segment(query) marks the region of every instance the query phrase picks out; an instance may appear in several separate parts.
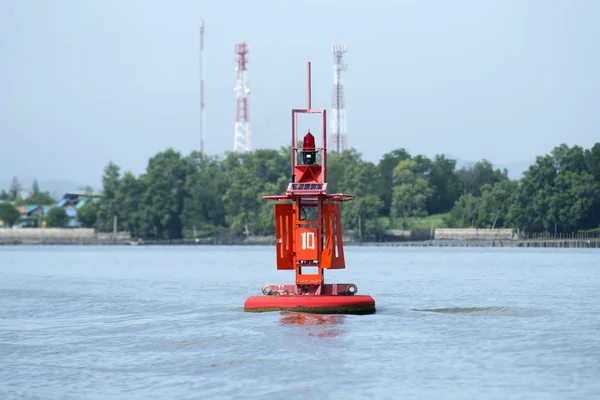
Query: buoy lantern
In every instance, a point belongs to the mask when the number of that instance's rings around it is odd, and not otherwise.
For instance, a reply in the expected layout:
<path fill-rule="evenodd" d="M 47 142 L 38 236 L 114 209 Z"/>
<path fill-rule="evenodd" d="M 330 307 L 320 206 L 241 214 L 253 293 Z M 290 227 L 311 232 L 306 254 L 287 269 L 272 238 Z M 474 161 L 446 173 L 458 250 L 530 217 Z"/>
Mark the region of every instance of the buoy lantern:
<path fill-rule="evenodd" d="M 295 271 L 295 284 L 267 284 L 262 287 L 263 296 L 250 296 L 245 302 L 244 310 L 249 312 L 282 311 L 294 311 L 325 314 L 375 314 L 375 300 L 369 295 L 357 295 L 357 285 L 350 283 L 324 283 L 324 273 L 325 269 L 345 269 L 345 264 L 340 216 L 340 202 L 354 200 L 354 195 L 340 193 L 327 195 L 326 171 L 327 167 L 326 130 L 326 109 L 311 109 L 310 61 L 308 66 L 308 105 L 306 109 L 292 109 L 292 162 L 291 181 L 288 185 L 285 195 L 263 196 L 264 199 L 275 200 L 276 261 L 278 270 L 288 270 Z M 302 148 L 298 147 L 297 118 L 299 114 L 321 114 L 321 147 L 316 148 L 315 139 L 310 130 L 303 137 Z M 302 162 L 298 162 L 300 153 Z M 320 152 L 320 160 L 316 159 Z"/>

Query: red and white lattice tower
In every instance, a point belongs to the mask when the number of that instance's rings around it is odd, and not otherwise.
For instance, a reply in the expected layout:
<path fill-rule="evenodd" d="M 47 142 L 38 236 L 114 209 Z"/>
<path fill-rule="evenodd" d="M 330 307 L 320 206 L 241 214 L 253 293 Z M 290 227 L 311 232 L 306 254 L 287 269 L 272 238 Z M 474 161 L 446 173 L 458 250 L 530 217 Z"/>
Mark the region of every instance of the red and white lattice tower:
<path fill-rule="evenodd" d="M 344 96 L 342 72 L 348 68 L 343 62 L 343 55 L 347 50 L 347 45 L 335 44 L 332 47 L 334 61 L 333 66 L 333 76 L 334 80 L 333 89 L 333 100 L 331 116 L 331 135 L 333 147 L 338 154 L 346 149 L 347 141 L 347 136 L 346 113 L 344 102 Z"/>
<path fill-rule="evenodd" d="M 234 136 L 233 153 L 247 153 L 252 151 L 251 140 L 251 134 L 248 107 L 248 99 L 250 92 L 247 76 L 247 55 L 248 51 L 246 42 L 235 45 L 235 51 L 238 56 L 237 61 L 237 65 L 235 69 L 236 75 L 236 85 L 234 89 L 236 93 L 236 116 L 234 132 Z"/>
<path fill-rule="evenodd" d="M 200 109 L 201 115 L 200 138 L 200 150 L 201 154 L 204 154 L 204 140 L 205 120 L 205 116 L 204 109 L 205 105 L 204 98 L 204 22 L 201 18 L 200 27 Z"/>

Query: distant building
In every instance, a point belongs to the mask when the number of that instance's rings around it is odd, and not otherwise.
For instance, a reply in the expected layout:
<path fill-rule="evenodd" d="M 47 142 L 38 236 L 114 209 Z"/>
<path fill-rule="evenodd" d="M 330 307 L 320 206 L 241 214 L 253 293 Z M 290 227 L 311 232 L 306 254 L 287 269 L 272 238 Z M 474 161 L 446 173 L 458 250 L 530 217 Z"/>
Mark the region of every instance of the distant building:
<path fill-rule="evenodd" d="M 28 216 L 39 217 L 45 215 L 43 207 L 38 205 L 27 206 L 25 213 Z"/>
<path fill-rule="evenodd" d="M 78 209 L 82 207 L 86 204 L 91 201 L 95 201 L 99 200 L 101 196 L 96 194 L 76 193 L 66 193 L 57 204 L 57 206 L 67 209 L 67 208 L 71 208 Z"/>
<path fill-rule="evenodd" d="M 35 205 L 29 205 L 27 206 L 15 206 L 21 215 L 16 224 L 16 226 L 21 228 L 34 227 L 38 227 L 39 217 L 45 215 L 44 210 L 41 206 Z"/>
<path fill-rule="evenodd" d="M 99 195 L 83 193 L 66 193 L 56 204 L 51 206 L 35 205 L 15 206 L 21 215 L 17 223 L 17 227 L 39 227 L 45 225 L 40 222 L 40 217 L 46 216 L 52 207 L 60 207 L 64 209 L 68 219 L 66 226 L 68 228 L 73 228 L 80 227 L 81 223 L 77 219 L 77 211 L 88 203 L 98 201 L 101 196 Z"/>
<path fill-rule="evenodd" d="M 74 228 L 77 227 L 81 227 L 81 223 L 77 219 L 77 211 L 81 208 L 87 204 L 91 202 L 96 202 L 102 197 L 98 194 L 82 193 L 71 193 L 65 193 L 61 199 L 57 204 L 57 206 L 62 207 L 65 211 L 67 215 L 68 219 L 66 227 Z"/>

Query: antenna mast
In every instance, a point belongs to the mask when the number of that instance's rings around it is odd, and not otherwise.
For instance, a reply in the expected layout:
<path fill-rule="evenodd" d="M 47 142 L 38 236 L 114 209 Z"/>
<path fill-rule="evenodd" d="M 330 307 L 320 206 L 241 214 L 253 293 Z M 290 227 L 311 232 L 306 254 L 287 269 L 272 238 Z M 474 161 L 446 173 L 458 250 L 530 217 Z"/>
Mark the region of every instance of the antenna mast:
<path fill-rule="evenodd" d="M 233 153 L 248 153 L 252 151 L 250 126 L 248 108 L 248 99 L 250 92 L 247 76 L 247 57 L 248 49 L 246 43 L 242 42 L 235 46 L 235 51 L 238 56 L 237 61 L 237 65 L 235 69 L 236 73 L 236 85 L 234 89 L 236 93 L 236 117 L 234 129 L 234 136 Z"/>
<path fill-rule="evenodd" d="M 332 137 L 336 152 L 339 153 L 346 149 L 347 139 L 346 110 L 345 111 L 343 84 L 342 71 L 346 71 L 347 67 L 343 62 L 343 55 L 347 50 L 347 45 L 335 44 L 332 47 L 334 61 L 333 68 L 333 76 L 334 80 L 333 89 L 333 98 L 331 122 L 332 130 Z"/>
<path fill-rule="evenodd" d="M 201 19 L 200 24 L 200 107 L 201 115 L 200 138 L 200 150 L 201 154 L 204 154 L 204 141 L 205 119 L 205 113 L 204 109 L 205 105 L 204 98 L 204 38 L 204 21 L 205 20 Z"/>

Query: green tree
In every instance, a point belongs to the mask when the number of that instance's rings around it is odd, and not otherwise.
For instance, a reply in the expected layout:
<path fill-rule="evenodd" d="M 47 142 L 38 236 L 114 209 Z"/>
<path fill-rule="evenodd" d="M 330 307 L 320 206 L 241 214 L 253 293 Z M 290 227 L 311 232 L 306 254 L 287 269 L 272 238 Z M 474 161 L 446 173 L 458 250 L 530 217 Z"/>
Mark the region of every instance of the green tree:
<path fill-rule="evenodd" d="M 482 187 L 487 184 L 493 184 L 509 178 L 507 176 L 508 172 L 506 169 L 502 171 L 498 169 L 495 170 L 490 162 L 484 159 L 475 163 L 474 165 L 462 167 L 457 173 L 460 182 L 462 187 L 462 194 L 472 194 L 475 196 L 480 196 Z"/>
<path fill-rule="evenodd" d="M 229 154 L 224 161 L 225 167 L 225 177 L 223 182 L 225 189 L 221 199 L 225 208 L 226 223 L 231 231 L 243 235 L 247 230 L 253 234 L 270 234 L 274 232 L 273 213 L 272 202 L 261 199 L 265 195 L 282 194 L 290 180 L 290 175 L 289 153 L 284 155 L 285 147 L 279 151 L 273 150 L 257 150 L 250 154 L 239 155 Z"/>
<path fill-rule="evenodd" d="M 39 186 L 37 179 L 34 179 L 34 181 L 32 187 L 32 196 L 33 196 L 37 195 L 40 191 Z"/>
<path fill-rule="evenodd" d="M 415 163 L 415 165 L 412 170 L 416 175 L 420 175 L 429 176 L 430 172 L 433 165 L 432 161 L 427 157 L 423 155 L 417 155 L 412 158 Z"/>
<path fill-rule="evenodd" d="M 338 153 L 334 153 L 328 155 L 327 164 L 327 172 L 328 192 L 333 193 L 341 192 L 358 194 L 357 191 L 364 189 L 355 187 L 362 184 L 356 177 L 357 169 L 363 162 L 361 153 L 354 149 L 348 149 Z M 378 176 L 371 178 L 371 182 L 363 182 L 369 185 L 377 184 Z M 372 190 L 378 190 L 378 187 L 372 187 Z"/>
<path fill-rule="evenodd" d="M 241 234 L 247 229 L 251 232 L 255 231 L 252 226 L 252 222 L 256 220 L 260 207 L 259 198 L 264 189 L 265 182 L 255 175 L 251 169 L 252 163 L 250 159 L 253 155 L 244 155 L 240 157 L 230 154 L 228 158 L 234 157 L 238 159 L 239 164 L 226 175 L 227 181 L 227 188 L 222 196 L 222 200 L 226 213 L 226 221 L 231 231 Z"/>
<path fill-rule="evenodd" d="M 361 233 L 363 238 L 372 237 L 383 225 L 380 217 L 385 204 L 377 194 L 381 187 L 380 178 L 380 171 L 377 165 L 362 159 L 362 154 L 353 149 L 343 151 L 335 160 L 340 171 L 334 181 L 328 176 L 329 193 L 335 193 L 339 192 L 356 195 L 356 199 L 341 204 L 341 221 L 344 229 L 353 231 L 357 234 Z"/>
<path fill-rule="evenodd" d="M 258 195 L 257 199 L 259 203 L 259 207 L 257 211 L 257 215 L 256 222 L 250 226 L 254 231 L 260 234 L 274 234 L 275 227 L 274 214 L 274 201 L 263 199 L 263 196 L 268 195 L 280 194 L 284 193 L 288 185 L 290 178 L 286 176 L 281 176 L 276 183 L 266 183 L 263 192 Z"/>
<path fill-rule="evenodd" d="M 146 206 L 143 200 L 146 195 L 148 188 L 148 180 L 143 177 L 138 179 L 129 171 L 124 173 L 123 177 L 119 180 L 119 187 L 120 189 L 115 198 L 115 203 L 119 205 L 118 210 L 118 229 L 127 231 L 136 236 L 141 236 L 145 233 L 147 236 L 151 231 L 150 226 L 144 223 L 144 211 Z"/>
<path fill-rule="evenodd" d="M 556 178 L 551 197 L 548 200 L 548 209 L 544 226 L 550 232 L 554 227 L 554 232 L 570 232 L 585 229 L 595 228 L 598 222 L 588 218 L 592 212 L 592 206 L 600 194 L 600 187 L 591 174 L 584 172 L 578 173 L 570 171 L 566 171 L 558 174 Z"/>
<path fill-rule="evenodd" d="M 9 203 L 0 203 L 0 218 L 8 227 L 12 227 L 16 223 L 20 216 L 20 214 L 16 207 Z"/>
<path fill-rule="evenodd" d="M 393 177 L 396 184 L 393 189 L 393 193 L 391 215 L 395 220 L 402 219 L 404 224 L 407 217 L 422 217 L 427 215 L 425 205 L 427 199 L 431 196 L 432 192 L 425 177 L 415 174 L 413 171 L 417 163 L 413 160 L 405 160 L 398 163 L 393 172 Z"/>
<path fill-rule="evenodd" d="M 25 205 L 26 204 L 33 205 L 37 204 L 38 205 L 49 205 L 53 204 L 57 201 L 51 197 L 48 192 L 42 192 L 38 191 L 38 192 L 32 195 L 28 198 L 24 200 Z"/>
<path fill-rule="evenodd" d="M 554 162 L 557 171 L 570 171 L 576 173 L 584 172 L 588 170 L 588 166 L 586 162 L 585 150 L 580 146 L 574 146 L 569 148 L 566 144 L 562 144 L 555 147 L 550 154 Z"/>
<path fill-rule="evenodd" d="M 375 194 L 367 194 L 356 198 L 348 203 L 342 203 L 342 227 L 345 229 L 351 229 L 356 232 L 360 231 L 362 237 L 359 239 L 368 239 L 377 235 L 380 230 L 385 228 L 384 224 L 380 216 L 384 205 L 382 200 Z"/>
<path fill-rule="evenodd" d="M 589 171 L 597 182 L 600 182 L 600 142 L 597 142 L 592 148 L 585 151 L 585 157 L 588 171 Z"/>
<path fill-rule="evenodd" d="M 411 156 L 405 149 L 401 148 L 402 149 L 397 149 L 383 155 L 378 165 L 380 178 L 379 183 L 380 185 L 378 193 L 384 204 L 383 215 L 390 216 L 394 183 L 393 171 L 400 161 L 411 159 Z"/>
<path fill-rule="evenodd" d="M 455 172 L 456 160 L 446 159 L 444 155 L 437 155 L 433 161 L 428 176 L 428 181 L 433 193 L 426 203 L 426 207 L 429 214 L 436 214 L 445 213 L 452 209 L 455 202 L 461 194 L 461 188 L 459 178 Z"/>
<path fill-rule="evenodd" d="M 514 196 L 514 203 L 511 210 L 513 224 L 522 231 L 529 232 L 568 232 L 597 227 L 599 223 L 600 212 L 599 208 L 600 187 L 592 172 L 593 161 L 590 162 L 592 151 L 585 151 L 579 146 L 569 147 L 563 144 L 554 148 L 550 154 L 537 157 L 535 164 L 531 165 L 522 178 Z"/>
<path fill-rule="evenodd" d="M 170 148 L 149 159 L 146 173 L 141 179 L 146 189 L 142 200 L 144 204 L 141 215 L 143 229 L 146 235 L 150 235 L 154 231 L 158 238 L 166 238 L 177 239 L 182 237 L 182 225 L 181 216 L 187 194 L 185 186 L 187 177 L 191 170 L 191 165 L 188 159 L 182 158 L 179 152 Z"/>
<path fill-rule="evenodd" d="M 16 176 L 14 177 L 13 177 L 11 185 L 9 191 L 9 196 L 11 201 L 19 201 L 20 197 L 19 193 L 21 188 L 20 184 Z"/>
<path fill-rule="evenodd" d="M 119 212 L 120 206 L 117 200 L 117 196 L 120 190 L 120 167 L 110 161 L 109 163 L 105 168 L 102 180 L 103 186 L 103 191 L 101 197 L 101 201 L 98 214 L 98 227 L 104 231 L 113 231 L 113 221 L 115 216 L 119 217 Z"/>
<path fill-rule="evenodd" d="M 207 156 L 195 151 L 189 157 L 192 170 L 186 180 L 186 191 L 189 193 L 184 202 L 184 206 L 182 219 L 184 222 L 184 229 L 191 231 L 195 228 L 202 233 L 210 233 L 226 227 L 226 221 L 225 217 L 226 213 L 224 204 L 222 200 L 222 195 L 227 189 L 221 161 L 217 156 Z"/>
<path fill-rule="evenodd" d="M 600 142 L 597 142 L 592 148 L 585 151 L 585 157 L 588 168 L 589 173 L 594 177 L 595 182 L 600 183 Z M 600 228 L 600 196 L 595 198 L 590 215 L 590 223 L 596 227 Z"/>
<path fill-rule="evenodd" d="M 505 227 L 508 222 L 509 225 L 512 217 L 513 196 L 518 186 L 517 182 L 509 180 L 504 180 L 493 184 L 485 184 L 481 189 L 482 193 L 480 197 L 469 194 L 461 196 L 449 214 L 445 216 L 444 221 L 449 227 L 458 228 L 496 228 Z"/>
<path fill-rule="evenodd" d="M 512 221 L 512 215 L 511 211 L 514 201 L 514 195 L 518 188 L 518 182 L 506 179 L 493 184 L 485 184 L 482 188 L 481 202 L 479 210 L 478 221 L 478 227 L 485 228 L 496 228 L 509 227 Z"/>
<path fill-rule="evenodd" d="M 0 200 L 4 200 L 5 201 L 10 200 L 10 196 L 3 188 L 0 194 Z"/>
<path fill-rule="evenodd" d="M 444 216 L 443 220 L 449 228 L 469 228 L 478 227 L 479 211 L 481 207 L 481 198 L 471 194 L 467 194 L 460 197 L 456 202 L 454 206 L 450 211 L 447 216 Z"/>
<path fill-rule="evenodd" d="M 64 209 L 60 207 L 52 207 L 48 212 L 46 216 L 46 221 L 49 227 L 54 227 L 61 228 L 65 227 L 65 226 L 68 221 L 68 217 Z"/>
<path fill-rule="evenodd" d="M 87 203 L 82 207 L 77 210 L 77 219 L 81 222 L 84 227 L 90 228 L 94 227 L 97 220 L 98 208 L 96 204 L 92 203 Z"/>

